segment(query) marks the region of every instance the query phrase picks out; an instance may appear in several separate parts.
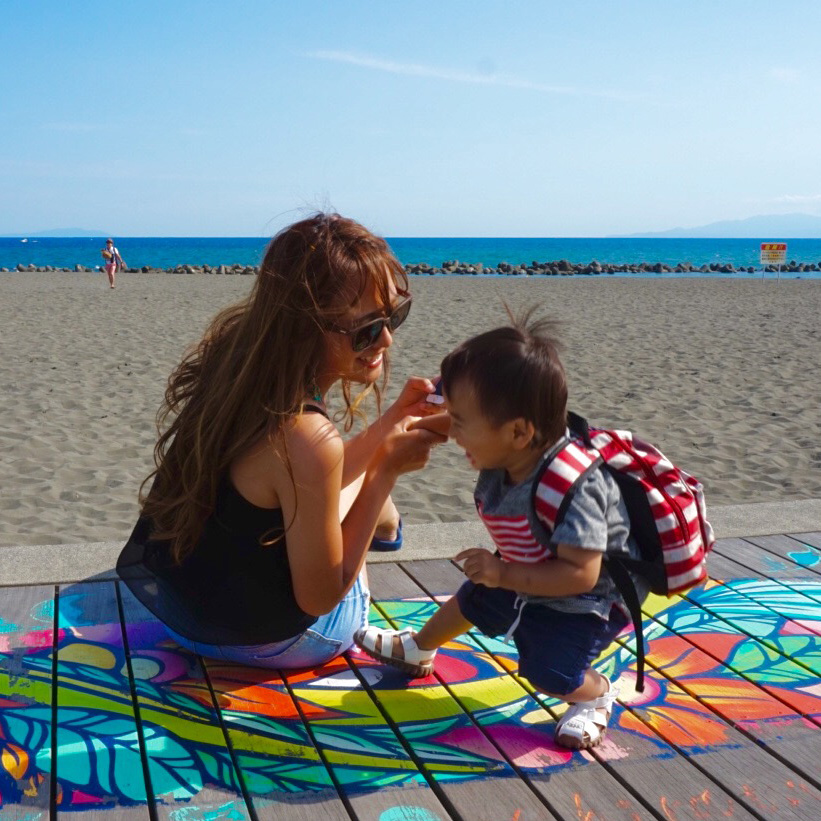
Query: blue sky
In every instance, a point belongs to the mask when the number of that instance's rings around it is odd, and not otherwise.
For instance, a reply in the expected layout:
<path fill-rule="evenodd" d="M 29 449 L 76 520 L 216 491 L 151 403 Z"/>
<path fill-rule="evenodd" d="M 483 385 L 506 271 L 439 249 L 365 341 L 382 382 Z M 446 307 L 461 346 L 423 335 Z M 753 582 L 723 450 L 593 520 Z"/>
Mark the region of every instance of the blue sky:
<path fill-rule="evenodd" d="M 70 227 L 97 229 L 120 236 L 267 236 L 308 209 L 330 206 L 387 236 L 597 236 L 696 225 L 757 214 L 799 212 L 821 215 L 821 2 L 713 2 L 463 2 L 240 2 L 3 0 L 0 15 L 0 234 Z"/>

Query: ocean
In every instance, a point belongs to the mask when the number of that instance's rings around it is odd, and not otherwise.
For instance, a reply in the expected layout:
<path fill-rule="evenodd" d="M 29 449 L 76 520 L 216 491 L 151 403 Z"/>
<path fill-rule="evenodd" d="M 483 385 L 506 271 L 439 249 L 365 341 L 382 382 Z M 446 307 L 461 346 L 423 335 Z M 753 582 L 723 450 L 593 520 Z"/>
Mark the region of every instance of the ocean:
<path fill-rule="evenodd" d="M 426 263 L 437 268 L 444 262 L 457 260 L 465 264 L 479 263 L 492 268 L 502 262 L 513 264 L 567 260 L 574 264 L 586 264 L 594 260 L 602 264 L 659 263 L 673 266 L 686 261 L 697 267 L 714 263 L 756 268 L 760 276 L 759 245 L 761 241 L 787 241 L 787 262 L 821 265 L 821 239 L 786 239 L 766 237 L 761 240 L 743 239 L 530 238 L 386 238 L 402 264 Z M 130 237 L 114 239 L 128 267 L 170 268 L 183 264 L 216 266 L 222 264 L 259 265 L 269 238 L 150 238 Z M 0 238 L 0 268 L 16 269 L 17 264 L 74 268 L 78 264 L 92 268 L 102 265 L 100 251 L 106 238 L 31 238 Z M 821 272 L 783 273 L 782 276 L 821 279 Z M 749 273 L 721 274 L 712 272 L 704 276 L 750 277 Z M 648 274 L 675 277 L 682 274 Z M 617 276 L 643 276 L 625 273 Z"/>

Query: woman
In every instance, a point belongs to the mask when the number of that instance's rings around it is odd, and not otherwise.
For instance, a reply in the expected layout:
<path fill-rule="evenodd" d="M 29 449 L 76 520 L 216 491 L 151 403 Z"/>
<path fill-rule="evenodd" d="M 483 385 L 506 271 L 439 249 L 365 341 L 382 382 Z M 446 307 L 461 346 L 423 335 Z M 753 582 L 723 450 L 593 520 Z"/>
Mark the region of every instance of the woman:
<path fill-rule="evenodd" d="M 368 597 L 364 561 L 378 524 L 395 531 L 398 521 L 389 495 L 398 476 L 425 465 L 431 447 L 446 437 L 414 426 L 415 418 L 431 412 L 424 398 L 434 387 L 428 379 L 411 378 L 396 402 L 364 432 L 345 442 L 327 414 L 324 397 L 333 384 L 341 382 L 348 431 L 362 397 L 351 400 L 351 384 L 360 384 L 380 395 L 378 383 L 386 381 L 392 335 L 407 317 L 411 302 L 404 271 L 385 243 L 353 220 L 321 214 L 284 228 L 270 243 L 249 299 L 218 314 L 204 338 L 172 374 L 159 417 L 160 426 L 174 417 L 156 445 L 152 486 L 141 499 L 142 515 L 118 562 L 118 572 L 135 595 L 165 624 L 178 643 L 207 656 L 266 667 L 287 668 L 321 665 L 351 647 L 354 631 L 367 623 Z"/>
<path fill-rule="evenodd" d="M 117 271 L 122 270 L 126 267 L 118 249 L 114 245 L 113 238 L 106 239 L 106 246 L 102 251 L 102 255 L 105 261 L 104 267 L 110 284 L 110 288 L 115 288 L 115 280 Z"/>

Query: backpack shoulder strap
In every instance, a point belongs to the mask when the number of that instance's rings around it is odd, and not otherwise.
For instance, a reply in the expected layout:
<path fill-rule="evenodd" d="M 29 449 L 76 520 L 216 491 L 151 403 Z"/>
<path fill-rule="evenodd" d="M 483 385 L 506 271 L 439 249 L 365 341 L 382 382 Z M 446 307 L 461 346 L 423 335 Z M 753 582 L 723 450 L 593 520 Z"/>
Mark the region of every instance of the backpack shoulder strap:
<path fill-rule="evenodd" d="M 594 447 L 588 422 L 585 418 L 569 410 L 567 417 L 567 422 L 570 432 L 582 440 L 587 447 Z"/>
<path fill-rule="evenodd" d="M 566 438 L 545 459 L 543 466 L 534 479 L 532 494 L 537 523 L 545 529 L 548 542 L 556 526 L 561 522 L 574 495 L 581 483 L 591 471 L 603 466 L 613 474 L 618 473 L 609 467 L 593 443 L 589 425 L 584 418 L 571 412 L 568 416 L 568 428 L 572 438 Z M 629 560 L 624 557 L 604 555 L 603 561 L 630 614 L 636 637 L 637 659 L 637 677 L 636 688 L 640 693 L 644 687 L 644 638 L 642 625 L 641 606 L 633 579 L 628 571 Z"/>
<path fill-rule="evenodd" d="M 587 448 L 579 441 L 566 437 L 546 455 L 539 471 L 534 478 L 531 491 L 532 505 L 537 520 L 545 529 L 549 535 L 561 521 L 572 498 L 584 478 L 593 470 L 597 469 L 602 461 L 597 451 Z"/>
<path fill-rule="evenodd" d="M 641 606 L 634 581 L 630 575 L 626 562 L 619 557 L 614 556 L 604 558 L 604 564 L 610 575 L 630 614 L 635 634 L 637 665 L 636 690 L 641 693 L 644 689 L 645 647 Z"/>

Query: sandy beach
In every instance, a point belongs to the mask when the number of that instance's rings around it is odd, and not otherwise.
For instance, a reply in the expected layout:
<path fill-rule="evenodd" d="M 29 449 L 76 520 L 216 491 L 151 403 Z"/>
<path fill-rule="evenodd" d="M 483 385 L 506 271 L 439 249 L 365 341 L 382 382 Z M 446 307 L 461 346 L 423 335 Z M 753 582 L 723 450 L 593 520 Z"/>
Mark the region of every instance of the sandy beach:
<path fill-rule="evenodd" d="M 570 379 L 570 406 L 597 424 L 634 429 L 704 482 L 708 506 L 821 498 L 821 422 L 816 375 L 821 369 L 818 318 L 821 313 L 821 283 L 801 280 L 635 279 L 604 277 L 520 278 L 414 277 L 414 311 L 395 339 L 390 397 L 409 374 L 434 375 L 443 355 L 466 336 L 504 323 L 503 298 L 514 308 L 537 303 L 564 322 L 565 363 Z M 211 316 L 223 306 L 245 296 L 254 279 L 247 276 L 126 274 L 111 291 L 100 273 L 0 273 L 0 546 L 125 540 L 137 515 L 137 487 L 151 468 L 156 414 L 168 375 L 187 346 L 197 341 Z M 427 470 L 403 477 L 393 496 L 409 524 L 473 520 L 473 472 L 456 445 L 438 447 Z"/>

